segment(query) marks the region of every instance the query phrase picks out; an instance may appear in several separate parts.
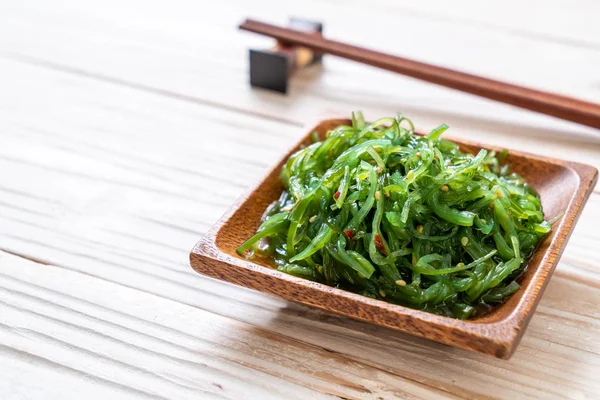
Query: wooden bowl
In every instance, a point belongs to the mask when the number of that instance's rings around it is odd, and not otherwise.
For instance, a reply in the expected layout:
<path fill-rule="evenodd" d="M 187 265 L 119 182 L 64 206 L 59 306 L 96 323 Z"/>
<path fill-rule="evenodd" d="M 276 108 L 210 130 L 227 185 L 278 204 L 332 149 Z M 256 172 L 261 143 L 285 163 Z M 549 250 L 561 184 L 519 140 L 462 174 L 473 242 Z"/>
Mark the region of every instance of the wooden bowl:
<path fill-rule="evenodd" d="M 329 130 L 341 124 L 352 124 L 348 119 L 332 119 L 321 122 L 277 164 L 254 189 L 237 201 L 190 253 L 191 266 L 199 273 L 352 318 L 426 338 L 434 341 L 507 359 L 511 356 L 518 344 L 573 230 L 575 224 L 597 180 L 598 171 L 593 167 L 577 163 L 542 157 L 510 150 L 507 160 L 512 170 L 523 176 L 540 194 L 547 219 L 551 219 L 563 212 L 564 216 L 554 223 L 552 232 L 542 241 L 530 261 L 527 269 L 519 281 L 521 288 L 504 303 L 487 314 L 474 319 L 463 321 L 380 301 L 276 271 L 264 260 L 247 260 L 236 254 L 236 248 L 254 234 L 260 223 L 261 216 L 268 205 L 280 196 L 282 189 L 279 177 L 280 169 L 290 155 L 302 144 L 310 144 L 309 134 L 315 131 L 322 137 Z M 475 153 L 481 148 L 499 151 L 503 149 L 453 139 L 463 151 Z"/>

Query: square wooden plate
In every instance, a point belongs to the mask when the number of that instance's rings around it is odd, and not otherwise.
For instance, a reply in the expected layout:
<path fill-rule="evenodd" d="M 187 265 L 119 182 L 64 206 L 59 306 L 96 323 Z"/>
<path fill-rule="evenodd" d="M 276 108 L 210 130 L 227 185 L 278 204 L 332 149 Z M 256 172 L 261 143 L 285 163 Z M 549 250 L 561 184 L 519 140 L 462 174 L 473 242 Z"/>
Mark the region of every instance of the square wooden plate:
<path fill-rule="evenodd" d="M 442 343 L 507 359 L 511 356 L 518 344 L 573 230 L 575 224 L 597 180 L 598 171 L 590 166 L 510 150 L 507 160 L 513 171 L 522 175 L 540 194 L 547 220 L 564 211 L 564 216 L 554 223 L 552 232 L 542 241 L 529 263 L 527 270 L 520 279 L 521 289 L 493 311 L 475 319 L 462 321 L 388 303 L 299 278 L 276 271 L 264 260 L 247 260 L 239 256 L 235 249 L 255 233 L 263 213 L 267 206 L 280 196 L 282 189 L 279 177 L 280 168 L 291 154 L 302 144 L 309 144 L 309 134 L 315 131 L 322 137 L 329 130 L 341 124 L 352 124 L 348 119 L 332 119 L 321 122 L 277 164 L 250 193 L 238 200 L 221 219 L 195 247 L 190 254 L 191 266 L 199 273 L 352 318 L 422 337 Z M 464 151 L 475 153 L 481 148 L 499 151 L 501 149 L 453 139 Z"/>

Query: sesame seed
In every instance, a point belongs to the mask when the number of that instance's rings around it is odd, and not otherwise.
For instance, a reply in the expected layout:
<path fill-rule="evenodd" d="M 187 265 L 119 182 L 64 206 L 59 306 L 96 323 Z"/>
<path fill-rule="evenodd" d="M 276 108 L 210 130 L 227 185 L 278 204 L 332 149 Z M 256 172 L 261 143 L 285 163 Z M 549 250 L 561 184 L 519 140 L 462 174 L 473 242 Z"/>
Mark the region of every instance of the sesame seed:
<path fill-rule="evenodd" d="M 317 217 L 316 215 L 313 215 L 311 218 L 310 216 L 309 223 L 313 223 L 316 219 Z"/>
<path fill-rule="evenodd" d="M 461 262 L 457 264 L 457 267 L 461 267 L 465 266 L 465 264 Z"/>
<path fill-rule="evenodd" d="M 417 152 L 416 155 L 416 157 L 421 158 L 422 157 L 422 153 L 421 152 Z"/>
<path fill-rule="evenodd" d="M 403 287 L 406 286 L 407 282 L 401 279 L 396 281 L 395 280 L 396 285 Z"/>
<path fill-rule="evenodd" d="M 287 212 L 291 211 L 293 209 L 293 205 L 288 205 L 284 207 L 283 206 L 282 211 Z"/>
<path fill-rule="evenodd" d="M 411 170 L 406 174 L 406 179 L 410 179 L 414 174 L 414 172 L 415 171 Z"/>
<path fill-rule="evenodd" d="M 378 202 L 380 200 L 381 196 L 380 192 L 379 190 L 375 192 L 375 198 Z"/>
<path fill-rule="evenodd" d="M 423 225 L 418 225 L 416 229 L 418 231 L 416 232 L 422 233 L 424 228 Z"/>
<path fill-rule="evenodd" d="M 379 290 L 379 293 L 381 297 L 385 297 L 386 295 L 386 294 L 383 290 Z"/>
<path fill-rule="evenodd" d="M 462 246 L 467 246 L 469 242 L 469 239 L 467 237 L 463 237 L 462 236 L 461 241 Z"/>
<path fill-rule="evenodd" d="M 386 193 L 385 191 L 385 195 L 388 199 L 389 198 L 391 194 L 390 193 L 388 190 Z"/>
<path fill-rule="evenodd" d="M 443 192 L 448 192 L 449 188 L 448 185 L 443 185 L 442 184 L 441 189 Z"/>
<path fill-rule="evenodd" d="M 413 254 L 412 257 L 412 264 L 415 265 L 416 265 L 417 261 L 418 261 L 416 256 Z"/>
<path fill-rule="evenodd" d="M 381 153 L 382 152 L 382 148 L 378 147 L 375 147 L 375 151 L 378 153 Z"/>
<path fill-rule="evenodd" d="M 480 222 L 484 224 L 485 224 L 488 222 L 484 219 L 480 219 Z"/>

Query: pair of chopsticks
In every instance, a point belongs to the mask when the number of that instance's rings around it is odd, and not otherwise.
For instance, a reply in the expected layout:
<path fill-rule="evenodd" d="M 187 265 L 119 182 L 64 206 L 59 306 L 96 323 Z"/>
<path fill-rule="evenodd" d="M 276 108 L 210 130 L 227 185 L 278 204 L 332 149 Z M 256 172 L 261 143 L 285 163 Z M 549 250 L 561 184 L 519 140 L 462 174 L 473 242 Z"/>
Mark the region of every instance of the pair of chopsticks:
<path fill-rule="evenodd" d="M 600 129 L 600 105 L 564 96 L 532 89 L 416 61 L 327 39 L 322 36 L 281 27 L 249 19 L 240 25 L 240 29 L 272 37 L 285 44 L 303 46 L 309 48 L 318 53 L 330 54 L 412 77 L 519 107 Z"/>

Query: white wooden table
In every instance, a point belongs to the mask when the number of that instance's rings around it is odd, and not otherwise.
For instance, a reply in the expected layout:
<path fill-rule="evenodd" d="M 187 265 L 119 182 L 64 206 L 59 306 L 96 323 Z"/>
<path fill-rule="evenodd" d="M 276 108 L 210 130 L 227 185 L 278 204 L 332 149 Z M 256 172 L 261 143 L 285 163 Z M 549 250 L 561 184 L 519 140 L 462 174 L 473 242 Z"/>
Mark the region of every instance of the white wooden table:
<path fill-rule="evenodd" d="M 0 399 L 75 398 L 79 399 L 162 398 L 295 399 L 347 398 L 374 399 L 409 398 L 599 398 L 600 382 L 600 193 L 595 190 L 516 354 L 508 362 L 443 346 L 311 309 L 199 276 L 188 265 L 188 251 L 236 198 L 255 182 L 306 129 L 305 124 L 322 117 L 345 116 L 360 108 L 372 119 L 402 111 L 424 130 L 447 122 L 453 135 L 600 166 L 600 135 L 597 131 L 330 57 L 319 67 L 307 69 L 294 77 L 289 97 L 248 88 L 247 48 L 268 48 L 272 41 L 236 30 L 236 24 L 248 15 L 284 25 L 289 14 L 323 21 L 330 37 L 496 78 L 600 102 L 600 3 L 591 0 L 505 1 L 496 5 L 478 1 L 308 1 L 108 0 L 96 3 L 73 0 L 21 0 L 0 2 L 0 360 Z"/>

